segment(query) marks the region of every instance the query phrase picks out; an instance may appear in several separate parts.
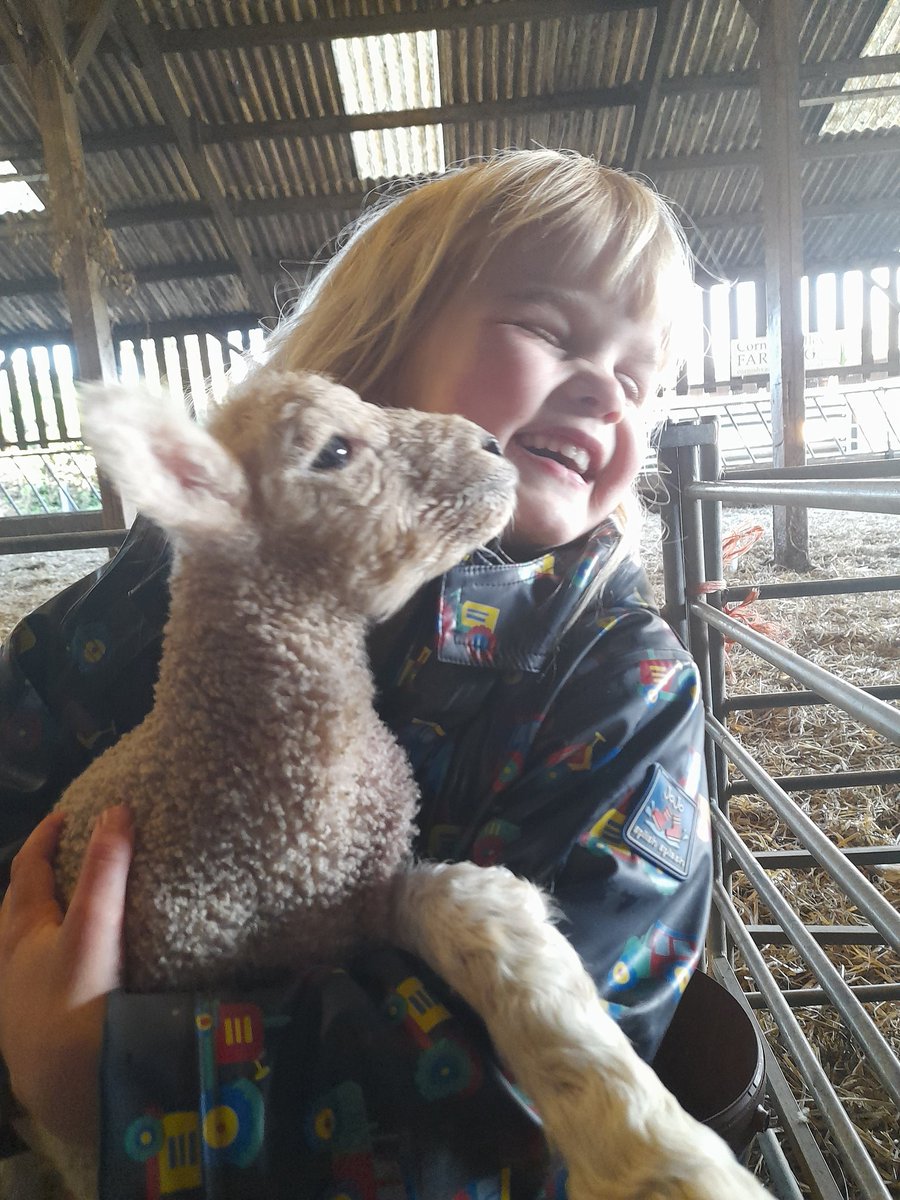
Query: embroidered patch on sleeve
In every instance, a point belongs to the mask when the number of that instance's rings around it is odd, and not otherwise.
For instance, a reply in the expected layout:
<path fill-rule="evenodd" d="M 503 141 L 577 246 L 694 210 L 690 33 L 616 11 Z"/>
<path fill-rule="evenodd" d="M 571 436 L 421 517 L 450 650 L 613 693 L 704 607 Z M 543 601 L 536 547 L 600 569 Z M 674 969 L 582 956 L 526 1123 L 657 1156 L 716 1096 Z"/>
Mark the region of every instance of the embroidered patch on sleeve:
<path fill-rule="evenodd" d="M 697 817 L 696 803 L 659 764 L 653 766 L 648 784 L 625 823 L 622 836 L 626 844 L 638 854 L 679 879 L 686 879 L 689 871 Z"/>

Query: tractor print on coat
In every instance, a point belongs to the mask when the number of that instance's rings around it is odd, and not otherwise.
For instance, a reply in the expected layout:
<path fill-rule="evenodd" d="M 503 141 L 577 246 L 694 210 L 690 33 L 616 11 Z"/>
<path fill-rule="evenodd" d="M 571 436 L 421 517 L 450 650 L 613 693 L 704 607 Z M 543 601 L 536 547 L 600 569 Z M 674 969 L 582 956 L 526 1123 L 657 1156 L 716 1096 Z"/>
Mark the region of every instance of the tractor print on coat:
<path fill-rule="evenodd" d="M 656 978 L 667 977 L 677 992 L 684 991 L 699 953 L 699 944 L 657 920 L 644 937 L 633 936 L 626 942 L 621 956 L 612 968 L 608 982 L 608 988 L 611 995 L 639 988 L 643 982 Z"/>
<path fill-rule="evenodd" d="M 216 1086 L 218 1068 L 227 1064 L 251 1064 L 257 1081 L 269 1070 L 261 1064 L 264 1053 L 263 1014 L 255 1004 L 218 1004 L 198 1008 L 195 1018 L 201 1077 L 200 1106 L 195 1110 L 169 1112 L 147 1111 L 130 1123 L 125 1134 L 125 1151 L 131 1160 L 145 1164 L 146 1200 L 195 1192 L 202 1188 L 206 1169 L 224 1163 L 246 1168 L 256 1159 L 262 1146 L 264 1130 L 264 1100 L 254 1081 L 244 1076 Z"/>

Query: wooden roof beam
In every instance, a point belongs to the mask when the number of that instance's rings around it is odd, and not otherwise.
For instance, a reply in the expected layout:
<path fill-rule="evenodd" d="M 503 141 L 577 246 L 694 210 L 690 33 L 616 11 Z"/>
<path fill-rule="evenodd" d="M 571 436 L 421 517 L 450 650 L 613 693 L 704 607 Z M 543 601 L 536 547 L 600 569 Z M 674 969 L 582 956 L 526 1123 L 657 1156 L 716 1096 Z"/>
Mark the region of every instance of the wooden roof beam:
<path fill-rule="evenodd" d="M 352 191 L 322 195 L 284 196 L 258 200 L 227 201 L 235 218 L 252 220 L 281 216 L 305 216 L 331 212 L 350 216 L 360 213 L 373 194 L 371 189 L 359 188 Z M 110 210 L 105 216 L 109 230 L 210 219 L 213 211 L 203 200 L 161 202 L 134 207 Z M 894 197 L 849 199 L 804 207 L 804 220 L 831 219 L 868 215 L 895 215 L 899 209 Z M 764 218 L 761 209 L 734 213 L 717 213 L 697 216 L 684 222 L 686 229 L 704 232 L 761 226 Z M 0 241 L 26 236 L 47 236 L 50 231 L 50 220 L 45 212 L 32 215 L 20 215 L 13 221 L 0 221 Z"/>
<path fill-rule="evenodd" d="M 218 329 L 224 324 L 236 329 L 258 323 L 258 314 L 248 311 L 240 314 L 240 321 L 231 316 L 201 316 L 167 321 L 114 326 L 114 335 L 132 337 L 153 336 L 158 324 L 164 336 Z M 236 264 L 228 262 L 200 262 L 179 267 L 156 267 L 134 273 L 138 285 L 173 282 L 193 278 L 228 277 L 237 273 Z M 803 271 L 805 275 L 841 274 L 852 271 L 870 272 L 880 268 L 900 269 L 900 253 L 893 252 L 853 261 L 841 260 L 814 260 L 804 264 Z M 52 294 L 59 290 L 59 282 L 51 275 L 0 283 L 0 299 Z M 765 279 L 765 267 L 741 262 L 733 263 L 725 261 L 720 266 L 721 274 L 707 277 L 710 283 L 750 281 L 761 282 Z M 71 335 L 65 330 L 36 330 L 13 334 L 0 334 L 0 351 L 24 344 L 43 344 L 47 341 L 68 342 Z M 262 264 L 265 274 L 282 271 L 281 263 Z"/>
<path fill-rule="evenodd" d="M 135 281 L 139 285 L 231 276 L 240 277 L 240 265 L 231 260 L 200 260 L 175 264 L 165 264 L 136 270 L 131 273 Z M 60 282 L 54 275 L 34 276 L 12 281 L 0 281 L 0 299 L 53 294 L 60 290 Z M 277 264 L 271 264 L 270 270 L 279 269 Z"/>
<path fill-rule="evenodd" d="M 94 229 L 90 218 L 88 188 L 80 129 L 74 99 L 74 75 L 63 67 L 67 62 L 62 8 L 57 0 L 35 0 L 34 8 L 43 42 L 29 80 L 41 136 L 49 183 L 49 211 L 59 262 L 58 271 L 69 312 L 76 355 L 76 379 L 112 382 L 117 378 L 110 323 Z M 125 520 L 121 499 L 102 471 L 98 476 L 105 528 L 121 528 Z"/>
<path fill-rule="evenodd" d="M 890 97 L 900 95 L 900 83 L 893 85 L 889 85 L 867 88 L 857 89 L 813 97 L 802 97 L 798 103 L 801 109 L 810 107 L 825 106 L 842 103 Z"/>
<path fill-rule="evenodd" d="M 6 61 L 12 63 L 19 71 L 25 81 L 30 79 L 30 66 L 26 50 L 15 21 L 6 5 L 0 3 L 0 41 L 6 48 L 8 57 Z"/>
<path fill-rule="evenodd" d="M 518 99 L 425 107 L 399 111 L 336 115 L 257 122 L 188 123 L 193 144 L 205 145 L 281 137 L 306 137 L 336 135 L 353 132 L 509 118 L 524 114 L 539 114 L 634 105 L 640 93 L 637 84 L 614 87 L 527 97 Z M 121 132 L 89 136 L 84 140 L 87 153 L 115 152 L 170 144 L 177 141 L 175 129 L 167 123 Z M 9 158 L 27 160 L 40 156 L 37 143 L 0 144 L 0 152 L 10 151 Z"/>
<path fill-rule="evenodd" d="M 739 0 L 742 6 L 752 18 L 755 23 L 759 26 L 761 21 L 762 7 L 762 0 Z"/>
<path fill-rule="evenodd" d="M 231 122 L 208 125 L 188 123 L 195 143 L 206 145 L 281 137 L 311 137 L 360 131 L 509 118 L 524 114 L 543 114 L 624 106 L 636 103 L 640 94 L 637 85 L 623 85 L 615 88 L 595 89 L 529 98 L 416 109 L 396 112 L 345 115 L 259 122 Z M 873 154 L 895 154 L 900 148 L 900 134 L 877 134 L 825 139 L 799 147 L 804 161 Z M 762 160 L 761 150 L 755 149 L 644 160 L 642 169 L 649 174 L 740 167 L 758 167 Z M 87 154 L 120 152 L 175 143 L 176 139 L 172 128 L 161 124 L 123 132 L 86 135 L 83 146 Z M 23 163 L 41 160 L 42 152 L 38 142 L 0 142 L 0 157 Z"/>
<path fill-rule="evenodd" d="M 239 276 L 239 267 L 235 262 L 228 260 L 197 260 L 175 264 L 165 264 L 136 269 L 132 274 L 138 286 L 174 283 L 181 281 Z M 859 270 L 867 272 L 881 267 L 900 267 L 900 252 L 886 252 L 879 255 L 866 257 L 855 261 L 839 260 L 811 260 L 802 264 L 802 274 L 815 275 Z M 6 281 L 0 280 L 0 300 L 55 294 L 60 290 L 60 282 L 54 275 L 28 277 Z M 724 277 L 731 277 L 735 280 L 765 280 L 764 266 L 724 261 L 720 267 Z M 283 260 L 259 263 L 259 270 L 267 277 L 285 276 L 285 265 Z M 321 244 L 317 245 L 304 252 L 302 248 L 297 251 L 296 260 L 303 264 L 321 253 Z M 718 276 L 712 282 L 723 282 Z"/>
<path fill-rule="evenodd" d="M 597 16 L 613 12 L 626 12 L 655 7 L 656 0 L 553 0 L 552 11 L 546 0 L 496 0 L 491 4 L 462 7 L 430 8 L 418 11 L 376 13 L 351 17 L 325 18 L 251 25 L 222 25 L 197 29 L 169 30 L 159 35 L 162 52 L 235 48 L 253 45 L 292 44 L 352 37 L 471 28 L 574 16 Z"/>
<path fill-rule="evenodd" d="M 627 171 L 635 172 L 641 170 L 659 120 L 659 102 L 664 71 L 671 58 L 672 47 L 678 31 L 682 28 L 685 17 L 686 0 L 661 0 L 657 8 L 656 19 L 640 96 L 635 108 L 634 118 L 625 155 L 624 166 Z"/>
<path fill-rule="evenodd" d="M 800 114 L 799 39 L 801 20 L 800 0 L 762 0 L 758 43 L 761 63 L 761 119 L 764 160 L 763 193 L 769 376 L 772 415 L 773 463 L 777 468 L 803 466 L 806 460 L 805 431 L 805 371 L 800 282 L 803 271 L 803 216 L 800 169 Z M 777 563 L 802 572 L 809 568 L 808 513 L 803 507 L 776 506 L 773 510 L 774 559 Z"/>
<path fill-rule="evenodd" d="M 195 138 L 193 125 L 185 111 L 152 33 L 130 1 L 120 9 L 117 20 L 139 56 L 145 81 L 161 113 L 171 130 L 190 178 L 200 195 L 211 208 L 213 219 L 227 249 L 240 268 L 240 275 L 251 304 L 263 315 L 273 306 L 273 300 L 254 261 L 246 237 L 234 217 L 202 147 Z"/>
<path fill-rule="evenodd" d="M 95 54 L 119 0 L 96 0 L 93 11 L 78 35 L 71 57 L 72 66 L 76 79 L 80 78 Z"/>
<path fill-rule="evenodd" d="M 43 41 L 43 48 L 64 80 L 67 90 L 72 91 L 76 90 L 77 82 L 68 54 L 65 42 L 65 29 L 58 0 L 30 0 L 30 9 Z"/>

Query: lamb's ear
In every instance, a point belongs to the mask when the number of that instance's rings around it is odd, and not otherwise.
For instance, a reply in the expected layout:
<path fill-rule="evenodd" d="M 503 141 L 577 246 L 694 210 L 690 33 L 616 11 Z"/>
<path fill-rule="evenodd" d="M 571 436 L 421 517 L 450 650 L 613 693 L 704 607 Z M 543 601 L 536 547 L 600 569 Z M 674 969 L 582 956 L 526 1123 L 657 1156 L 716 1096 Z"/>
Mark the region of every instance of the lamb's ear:
<path fill-rule="evenodd" d="M 128 500 L 168 531 L 185 536 L 227 535 L 240 529 L 248 506 L 249 488 L 242 467 L 220 443 L 190 419 L 180 404 L 140 389 L 85 385 L 79 388 L 84 438 L 94 451 L 99 466 Z"/>

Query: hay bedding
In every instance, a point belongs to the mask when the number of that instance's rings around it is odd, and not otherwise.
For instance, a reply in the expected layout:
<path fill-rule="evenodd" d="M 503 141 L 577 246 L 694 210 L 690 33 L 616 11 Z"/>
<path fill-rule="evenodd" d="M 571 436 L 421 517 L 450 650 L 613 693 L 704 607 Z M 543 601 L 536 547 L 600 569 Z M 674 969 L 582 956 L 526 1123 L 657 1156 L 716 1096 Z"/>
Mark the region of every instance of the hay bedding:
<path fill-rule="evenodd" d="M 897 682 L 900 657 L 900 594 L 871 594 L 757 602 L 753 607 L 758 616 L 779 626 L 786 645 L 858 686 Z M 900 749 L 828 705 L 732 713 L 728 727 L 772 775 L 900 768 Z M 722 514 L 725 534 L 748 524 L 763 525 L 765 536 L 728 570 L 729 586 L 796 579 L 860 577 L 898 573 L 898 523 L 894 516 L 810 511 L 810 548 L 815 570 L 804 576 L 773 567 L 770 510 L 729 508 Z M 831 1007 L 827 1006 L 794 1010 L 892 1195 L 900 1197 L 900 1118 Z M 792 793 L 805 812 L 841 847 L 900 843 L 900 786 Z M 770 871 L 770 876 L 807 924 L 866 924 L 823 871 L 808 869 Z M 730 808 L 733 822 L 752 850 L 799 848 L 794 836 L 761 798 L 733 797 Z M 896 983 L 900 978 L 900 961 L 887 947 L 825 947 L 848 983 Z M 728 691 L 732 695 L 797 689 L 801 687 L 739 646 L 730 649 Z M 761 949 L 772 973 L 784 988 L 819 987 L 794 948 L 769 946 Z M 809 1120 L 820 1129 L 820 1118 L 780 1041 L 773 1021 L 764 1010 L 760 1017 L 796 1095 L 809 1105 Z M 775 923 L 741 872 L 735 875 L 736 905 L 748 923 Z M 865 1006 L 895 1052 L 900 1054 L 900 1003 L 884 1002 Z M 649 517 L 645 531 L 643 556 L 661 592 L 659 518 Z M 900 904 L 900 867 L 864 871 L 894 906 Z M 864 1199 L 852 1181 L 845 1181 L 847 1197 Z M 755 985 L 740 962 L 737 970 L 748 990 Z M 829 1155 L 839 1181 L 841 1170 Z"/>
<path fill-rule="evenodd" d="M 857 685 L 896 682 L 900 657 L 900 595 L 864 594 L 756 603 L 758 614 L 782 627 L 787 645 Z M 900 767 L 900 752 L 886 740 L 826 706 L 732 714 L 730 728 L 773 775 Z M 900 1122 L 830 1007 L 794 1010 L 858 1128 L 892 1194 L 900 1198 Z M 830 578 L 897 573 L 897 518 L 813 510 L 810 514 L 810 546 L 816 566 L 811 577 Z M 809 815 L 842 847 L 900 843 L 900 787 L 869 788 L 793 795 Z M 106 561 L 105 550 L 0 557 L 0 636 L 5 637 L 18 619 L 45 599 Z M 773 878 L 808 924 L 850 924 L 862 921 L 837 888 L 819 870 L 773 871 Z M 730 585 L 801 577 L 774 568 L 771 562 L 771 522 L 769 510 L 729 509 L 723 518 L 725 532 L 750 524 L 762 524 L 767 535 L 730 567 Z M 764 802 L 752 796 L 732 800 L 732 819 L 753 850 L 796 848 L 797 842 Z M 830 947 L 828 953 L 850 982 L 895 982 L 900 976 L 900 962 L 884 948 Z M 773 668 L 736 646 L 730 653 L 731 694 L 786 690 L 795 686 Z M 791 947 L 766 947 L 763 951 L 776 978 L 788 988 L 818 986 Z M 900 1004 L 886 1002 L 867 1006 L 887 1039 L 900 1054 Z M 644 557 L 661 597 L 660 521 L 651 515 L 645 526 Z M 738 905 L 747 922 L 771 924 L 772 918 L 739 873 L 736 877 Z M 900 903 L 900 869 L 866 872 L 894 904 Z M 804 1097 L 803 1085 L 778 1043 L 777 1032 L 769 1019 L 767 1029 L 798 1096 Z M 860 1194 L 848 1180 L 847 1195 L 853 1200 Z M 815 1108 L 810 1106 L 810 1121 L 817 1123 Z"/>

